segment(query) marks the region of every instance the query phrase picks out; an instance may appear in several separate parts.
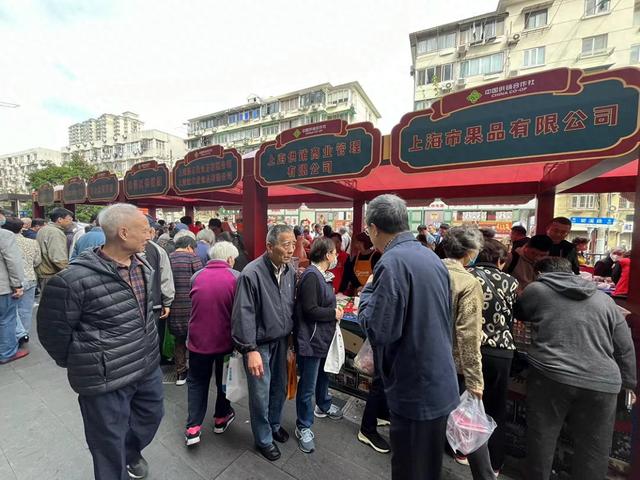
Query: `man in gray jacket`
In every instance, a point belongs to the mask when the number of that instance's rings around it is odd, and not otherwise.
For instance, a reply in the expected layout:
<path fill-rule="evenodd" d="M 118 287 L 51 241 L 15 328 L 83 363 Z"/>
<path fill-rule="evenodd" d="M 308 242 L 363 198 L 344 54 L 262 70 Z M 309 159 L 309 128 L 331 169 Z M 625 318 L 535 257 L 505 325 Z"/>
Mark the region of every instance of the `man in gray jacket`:
<path fill-rule="evenodd" d="M 266 241 L 267 252 L 247 265 L 239 276 L 232 314 L 232 336 L 237 350 L 244 354 L 244 361 L 248 382 L 251 425 L 256 445 L 261 454 L 270 461 L 276 461 L 281 455 L 273 440 L 283 443 L 290 437 L 280 423 L 287 389 L 287 339 L 293 328 L 293 315 L 295 284 L 295 272 L 289 263 L 292 257 L 296 242 L 292 228 L 286 225 L 275 225 L 269 230 Z"/>
<path fill-rule="evenodd" d="M 28 350 L 18 350 L 18 341 L 16 337 L 16 329 L 18 300 L 23 294 L 24 271 L 22 254 L 16 243 L 15 235 L 8 230 L 0 229 L 0 365 L 22 358 L 28 354 Z M 0 209 L 0 226 L 6 222 L 5 211 Z"/>
<path fill-rule="evenodd" d="M 600 480 L 606 476 L 615 418 L 618 394 L 622 388 L 628 390 L 631 400 L 635 403 L 635 396 L 632 391 L 636 385 L 635 355 L 630 329 L 615 302 L 607 295 L 597 290 L 594 283 L 575 275 L 569 260 L 559 257 L 548 257 L 535 264 L 540 276 L 524 290 L 517 302 L 515 316 L 532 324 L 533 336 L 529 354 L 530 371 L 527 394 L 527 442 L 528 480 L 547 480 L 551 472 L 557 438 L 566 418 L 575 443 L 571 477 L 583 480 Z"/>

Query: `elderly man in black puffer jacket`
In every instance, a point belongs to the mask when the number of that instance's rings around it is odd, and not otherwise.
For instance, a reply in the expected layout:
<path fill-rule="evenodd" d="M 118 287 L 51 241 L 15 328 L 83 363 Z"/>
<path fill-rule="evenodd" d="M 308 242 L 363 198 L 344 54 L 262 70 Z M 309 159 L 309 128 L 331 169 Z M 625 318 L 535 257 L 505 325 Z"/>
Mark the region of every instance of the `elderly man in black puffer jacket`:
<path fill-rule="evenodd" d="M 99 480 L 122 480 L 147 477 L 148 465 L 140 453 L 153 439 L 163 415 L 163 392 L 161 372 L 159 366 L 158 334 L 153 314 L 152 268 L 139 256 L 151 236 L 147 218 L 133 205 L 115 204 L 100 212 L 99 220 L 106 237 L 106 245 L 82 253 L 49 281 L 43 292 L 38 313 L 38 332 L 41 343 L 59 366 L 67 369 L 70 385 L 78 394 L 87 442 L 93 458 L 95 478 Z"/>

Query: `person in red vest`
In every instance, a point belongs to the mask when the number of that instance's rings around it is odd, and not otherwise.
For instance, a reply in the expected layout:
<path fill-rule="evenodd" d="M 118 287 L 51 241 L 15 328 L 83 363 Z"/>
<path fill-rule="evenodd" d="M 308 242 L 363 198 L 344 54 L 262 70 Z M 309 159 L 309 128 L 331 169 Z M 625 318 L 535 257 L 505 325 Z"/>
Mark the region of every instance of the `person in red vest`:
<path fill-rule="evenodd" d="M 612 273 L 612 279 L 617 284 L 612 296 L 621 296 L 625 297 L 628 295 L 631 263 L 631 251 L 629 251 L 624 253 L 623 257 L 619 259 L 617 263 L 614 265 Z"/>

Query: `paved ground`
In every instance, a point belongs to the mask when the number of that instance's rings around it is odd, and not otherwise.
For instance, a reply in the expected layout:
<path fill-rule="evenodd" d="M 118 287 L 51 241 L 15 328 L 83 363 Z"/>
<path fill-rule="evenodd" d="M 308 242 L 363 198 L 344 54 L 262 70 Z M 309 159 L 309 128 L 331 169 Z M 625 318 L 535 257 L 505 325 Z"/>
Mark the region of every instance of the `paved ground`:
<path fill-rule="evenodd" d="M 200 480 L 205 479 L 232 480 L 289 480 L 296 479 L 369 480 L 390 478 L 390 456 L 378 454 L 356 440 L 362 403 L 347 396 L 345 409 L 348 417 L 342 421 L 318 420 L 314 427 L 317 451 L 309 456 L 300 452 L 293 440 L 281 447 L 282 458 L 272 464 L 253 451 L 246 401 L 234 406 L 238 418 L 224 435 L 215 435 L 209 427 L 203 434 L 201 445 L 188 451 L 183 443 L 183 428 L 186 415 L 186 387 L 165 384 L 165 416 L 153 443 L 143 452 L 151 467 L 150 479 Z M 34 334 L 28 357 L 8 365 L 0 366 L 0 480 L 85 480 L 93 478 L 90 454 L 86 447 L 77 398 L 68 385 L 65 370 L 57 367 L 42 348 Z M 459 466 L 445 456 L 444 480 L 471 479 L 468 467 Z M 285 406 L 284 425 L 290 433 L 294 430 L 295 406 L 290 400 Z M 389 433 L 386 429 L 380 429 L 385 436 Z"/>

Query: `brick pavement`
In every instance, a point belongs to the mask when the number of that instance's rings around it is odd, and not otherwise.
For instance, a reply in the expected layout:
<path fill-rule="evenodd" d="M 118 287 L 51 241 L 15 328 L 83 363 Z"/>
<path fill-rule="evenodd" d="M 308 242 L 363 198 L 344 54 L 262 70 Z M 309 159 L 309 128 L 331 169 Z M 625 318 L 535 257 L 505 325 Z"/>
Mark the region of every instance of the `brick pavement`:
<path fill-rule="evenodd" d="M 204 429 L 201 445 L 187 451 L 183 441 L 183 428 L 186 415 L 186 388 L 168 384 L 165 388 L 165 415 L 155 440 L 143 453 L 150 464 L 150 479 L 200 480 L 205 479 L 230 480 L 290 480 L 295 479 L 370 480 L 390 478 L 390 456 L 379 454 L 355 440 L 363 403 L 345 396 L 347 418 L 338 422 L 327 419 L 317 420 L 314 429 L 316 436 L 316 452 L 309 455 L 301 453 L 293 439 L 281 447 L 282 458 L 273 464 L 265 460 L 253 450 L 247 401 L 234 405 L 238 418 L 224 435 L 214 435 L 211 428 Z M 34 332 L 30 345 L 30 356 L 11 364 L 0 366 L 0 480 L 86 480 L 92 478 L 91 458 L 85 443 L 82 423 L 76 396 L 68 385 L 65 371 L 54 364 L 39 343 Z M 445 456 L 443 480 L 471 479 L 468 467 L 459 466 Z M 295 426 L 295 404 L 290 400 L 285 406 L 284 425 L 291 434 Z M 383 428 L 380 433 L 388 436 L 388 430 Z"/>

